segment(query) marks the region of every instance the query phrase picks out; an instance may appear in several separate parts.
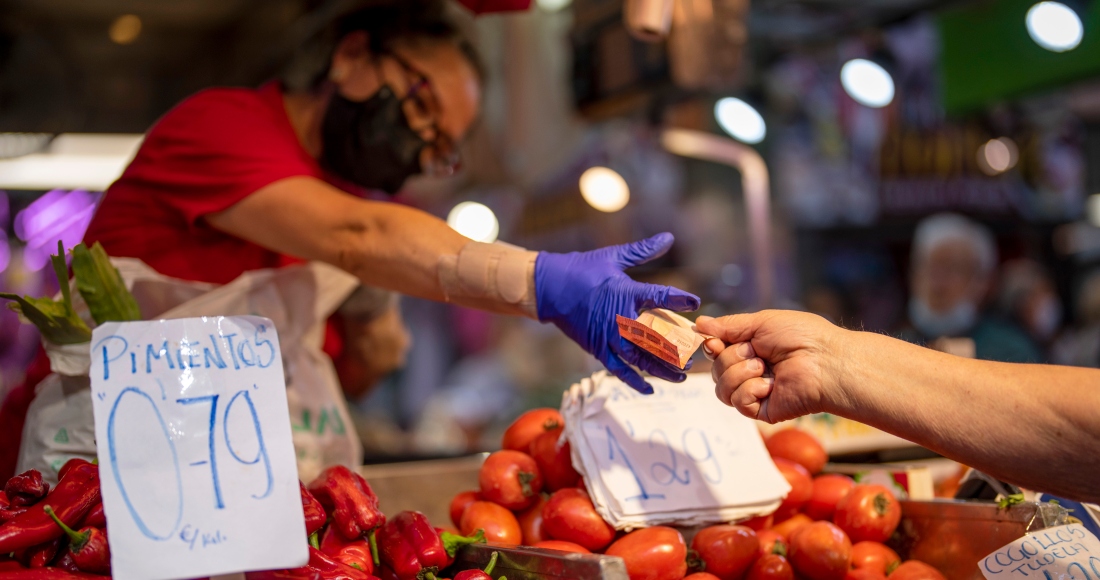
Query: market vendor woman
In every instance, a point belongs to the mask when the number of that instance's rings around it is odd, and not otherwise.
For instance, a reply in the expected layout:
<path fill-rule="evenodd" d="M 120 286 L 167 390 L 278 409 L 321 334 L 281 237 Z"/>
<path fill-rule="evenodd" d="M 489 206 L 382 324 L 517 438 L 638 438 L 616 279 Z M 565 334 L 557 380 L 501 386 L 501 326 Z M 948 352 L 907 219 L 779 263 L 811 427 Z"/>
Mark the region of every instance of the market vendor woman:
<path fill-rule="evenodd" d="M 622 270 L 662 255 L 673 242 L 668 233 L 625 246 L 569 255 L 531 252 L 504 245 L 471 242 L 428 213 L 394 203 L 363 198 L 364 190 L 396 192 L 410 175 L 447 175 L 459 168 L 457 146 L 478 115 L 482 79 L 474 50 L 445 15 L 443 2 L 418 0 L 362 9 L 339 20 L 329 34 L 328 54 L 307 86 L 297 87 L 274 81 L 256 89 L 223 88 L 206 90 L 188 98 L 160 119 L 149 131 L 139 151 L 120 179 L 109 188 L 85 238 L 89 242 L 100 242 L 111 256 L 139 258 L 163 274 L 188 280 L 227 283 L 246 271 L 304 261 L 326 262 L 354 275 L 364 284 L 415 296 L 553 323 L 635 389 L 649 389 L 632 365 L 672 381 L 683 375 L 646 356 L 616 335 L 614 315 L 634 316 L 638 308 L 659 306 L 681 311 L 696 309 L 699 299 L 676 289 L 633 282 Z"/>

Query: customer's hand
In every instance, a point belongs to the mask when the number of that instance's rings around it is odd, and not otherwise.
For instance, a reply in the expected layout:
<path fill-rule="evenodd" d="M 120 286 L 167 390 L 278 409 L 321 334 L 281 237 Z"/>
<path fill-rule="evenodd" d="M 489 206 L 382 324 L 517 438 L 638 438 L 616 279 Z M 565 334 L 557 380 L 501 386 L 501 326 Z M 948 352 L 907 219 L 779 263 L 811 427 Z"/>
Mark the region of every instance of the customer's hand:
<path fill-rule="evenodd" d="M 699 306 L 699 297 L 673 287 L 640 283 L 631 279 L 623 270 L 651 261 L 667 252 L 674 240 L 672 234 L 665 233 L 640 241 L 581 253 L 559 254 L 542 252 L 537 259 L 535 273 L 538 316 L 541 321 L 553 323 L 578 344 L 602 362 L 610 372 L 641 393 L 650 394 L 654 390 L 630 365 L 635 366 L 659 378 L 678 383 L 685 379 L 684 373 L 621 338 L 618 332 L 615 316 L 620 315 L 633 319 L 641 309 L 662 308 L 680 312 L 696 310 Z"/>
<path fill-rule="evenodd" d="M 751 314 L 739 314 L 719 318 L 701 317 L 696 321 L 697 331 L 717 337 L 704 342 L 704 351 L 714 362 L 712 370 L 718 398 L 748 417 L 772 423 L 827 410 L 831 401 L 842 395 L 840 385 L 845 363 L 844 352 L 847 331 L 833 325 L 820 316 L 799 312 L 770 310 Z"/>

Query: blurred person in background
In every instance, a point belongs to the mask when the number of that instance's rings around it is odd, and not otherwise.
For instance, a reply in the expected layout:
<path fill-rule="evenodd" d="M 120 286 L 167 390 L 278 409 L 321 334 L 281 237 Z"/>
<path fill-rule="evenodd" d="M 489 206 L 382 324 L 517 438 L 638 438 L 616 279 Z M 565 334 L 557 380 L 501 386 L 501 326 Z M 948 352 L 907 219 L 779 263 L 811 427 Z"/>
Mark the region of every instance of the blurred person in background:
<path fill-rule="evenodd" d="M 910 326 L 899 332 L 899 338 L 961 356 L 1007 362 L 1036 362 L 1040 360 L 1039 351 L 1023 331 L 1008 321 L 997 317 L 984 307 L 991 289 L 998 260 L 994 237 L 985 227 L 963 216 L 954 214 L 938 214 L 922 220 L 918 225 L 913 238 L 908 319 Z"/>
<path fill-rule="evenodd" d="M 1002 265 L 997 301 L 998 307 L 1003 314 L 1026 331 L 1034 343 L 1046 349 L 1053 342 L 1061 328 L 1063 317 L 1062 304 L 1052 279 L 1044 267 L 1036 261 L 1029 259 L 1017 259 Z"/>
<path fill-rule="evenodd" d="M 1096 368 L 1100 366 L 1100 270 L 1091 271 L 1081 284 L 1075 302 L 1075 307 L 1077 324 L 1072 328 L 1067 330 L 1052 346 L 1051 357 L 1055 364 Z"/>

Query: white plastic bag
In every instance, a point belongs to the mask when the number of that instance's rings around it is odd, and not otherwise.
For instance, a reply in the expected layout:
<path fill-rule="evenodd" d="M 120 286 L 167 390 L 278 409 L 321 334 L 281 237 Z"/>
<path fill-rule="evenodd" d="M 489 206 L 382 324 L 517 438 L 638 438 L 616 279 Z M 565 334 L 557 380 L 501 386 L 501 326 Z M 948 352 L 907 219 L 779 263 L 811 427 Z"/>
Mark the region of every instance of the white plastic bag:
<path fill-rule="evenodd" d="M 308 481 L 330 464 L 342 464 L 354 467 L 361 463 L 362 449 L 350 418 L 332 361 L 322 351 L 325 321 L 359 284 L 355 277 L 321 262 L 247 272 L 224 286 L 175 279 L 159 274 L 138 259 L 112 258 L 140 307 L 145 320 L 225 315 L 259 315 L 272 319 L 279 333 L 300 479 Z M 82 457 L 91 460 L 95 455 L 94 432 L 87 367 L 80 369 L 80 351 L 87 365 L 87 345 L 49 346 L 52 374 L 36 388 L 36 397 L 29 410 L 20 451 L 19 470 L 38 468 L 48 480 L 56 480 L 57 469 L 70 457 Z M 74 307 L 80 312 L 84 306 L 74 292 Z M 64 376 L 79 371 L 81 376 Z"/>

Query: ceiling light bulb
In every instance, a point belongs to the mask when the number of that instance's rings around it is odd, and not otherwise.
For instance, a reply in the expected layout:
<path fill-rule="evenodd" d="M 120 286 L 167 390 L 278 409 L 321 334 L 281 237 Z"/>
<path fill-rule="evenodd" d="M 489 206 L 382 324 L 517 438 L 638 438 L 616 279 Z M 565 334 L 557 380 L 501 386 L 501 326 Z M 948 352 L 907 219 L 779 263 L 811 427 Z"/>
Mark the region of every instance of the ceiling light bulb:
<path fill-rule="evenodd" d="M 765 121 L 756 109 L 741 99 L 729 97 L 718 100 L 715 106 L 715 116 L 722 129 L 735 138 L 749 144 L 758 144 L 766 137 L 766 128 Z"/>
<path fill-rule="evenodd" d="M 841 83 L 846 93 L 859 103 L 872 108 L 881 108 L 891 103 L 895 94 L 895 87 L 892 77 L 883 67 L 872 61 L 864 59 L 852 59 L 844 64 L 841 70 Z"/>
<path fill-rule="evenodd" d="M 1059 2 L 1045 1 L 1033 5 L 1028 11 L 1026 18 L 1026 25 L 1029 35 L 1037 44 L 1046 49 L 1055 52 L 1064 52 L 1074 49 L 1080 44 L 1083 37 L 1083 26 L 1080 18 L 1076 12 L 1066 5 Z"/>
<path fill-rule="evenodd" d="M 602 212 L 611 213 L 619 211 L 627 205 L 630 197 L 629 188 L 625 180 L 614 170 L 604 167 L 592 167 L 585 171 L 580 178 L 579 186 L 582 196 L 589 205 Z"/>
<path fill-rule="evenodd" d="M 499 223 L 496 216 L 490 208 L 480 203 L 468 201 L 457 204 L 450 212 L 447 219 L 448 225 L 460 234 L 478 242 L 489 243 L 495 242 L 499 234 Z"/>

